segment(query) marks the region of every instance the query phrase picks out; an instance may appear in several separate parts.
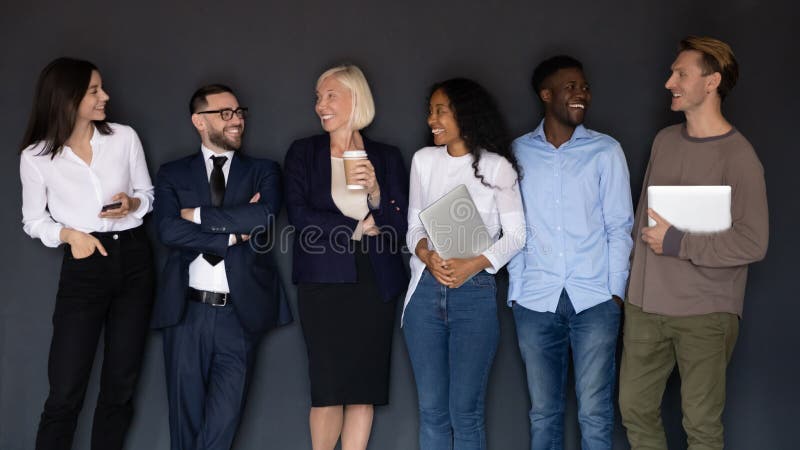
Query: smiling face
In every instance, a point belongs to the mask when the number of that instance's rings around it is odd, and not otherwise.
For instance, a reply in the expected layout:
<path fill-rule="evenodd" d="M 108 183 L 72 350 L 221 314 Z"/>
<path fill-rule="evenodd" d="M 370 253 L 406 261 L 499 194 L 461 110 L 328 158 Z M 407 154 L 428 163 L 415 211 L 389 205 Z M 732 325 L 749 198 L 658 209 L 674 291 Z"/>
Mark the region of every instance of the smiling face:
<path fill-rule="evenodd" d="M 716 91 L 721 78 L 718 71 L 704 76 L 701 64 L 702 53 L 694 50 L 687 50 L 679 53 L 671 68 L 671 75 L 665 84 L 665 88 L 669 90 L 672 96 L 671 105 L 671 110 L 687 113 L 698 111 L 713 97 L 717 97 Z"/>
<path fill-rule="evenodd" d="M 210 149 L 217 152 L 238 150 L 241 146 L 243 132 L 245 124 L 245 120 L 233 114 L 230 120 L 224 121 L 218 113 L 212 114 L 193 114 L 192 119 L 193 123 L 200 133 L 203 144 Z M 227 109 L 236 110 L 240 106 L 235 96 L 228 92 L 208 95 L 206 99 L 207 106 L 203 110 L 209 111 Z"/>
<path fill-rule="evenodd" d="M 105 106 L 109 99 L 108 95 L 102 88 L 102 80 L 98 71 L 93 70 L 91 74 L 89 85 L 86 92 L 79 105 L 77 111 L 76 119 L 79 121 L 101 121 L 106 119 Z"/>
<path fill-rule="evenodd" d="M 560 69 L 546 79 L 540 94 L 545 106 L 545 115 L 562 124 L 573 128 L 583 123 L 587 111 L 591 102 L 591 94 L 590 87 L 581 69 L 571 67 Z"/>
<path fill-rule="evenodd" d="M 449 147 L 453 147 L 460 146 L 464 144 L 455 116 L 455 112 L 452 108 L 449 99 L 442 89 L 437 89 L 431 96 L 429 104 L 429 113 L 427 122 L 432 132 L 435 145 L 440 146 L 445 145 Z"/>
<path fill-rule="evenodd" d="M 321 121 L 321 125 L 326 132 L 330 133 L 338 131 L 351 131 L 353 106 L 353 96 L 349 89 L 334 76 L 327 76 L 318 86 L 316 92 L 316 101 L 315 110 Z"/>

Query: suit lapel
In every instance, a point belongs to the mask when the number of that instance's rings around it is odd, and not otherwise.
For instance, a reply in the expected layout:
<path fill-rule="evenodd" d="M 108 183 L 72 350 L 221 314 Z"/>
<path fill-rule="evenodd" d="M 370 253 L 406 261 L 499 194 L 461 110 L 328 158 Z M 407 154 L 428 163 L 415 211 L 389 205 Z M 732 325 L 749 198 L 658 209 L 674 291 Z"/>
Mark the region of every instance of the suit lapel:
<path fill-rule="evenodd" d="M 373 143 L 362 134 L 362 138 L 364 145 L 364 149 L 367 153 L 367 157 L 372 164 L 375 169 L 376 173 L 378 173 L 378 169 L 381 165 L 378 159 L 379 157 L 377 152 L 371 151 Z"/>
<path fill-rule="evenodd" d="M 314 173 L 318 176 L 318 183 L 314 180 L 308 180 L 307 183 L 319 186 L 328 202 L 328 207 L 334 210 L 338 209 L 333 201 L 331 189 L 331 166 L 330 143 L 330 139 L 328 134 L 318 136 L 314 141 L 314 161 L 315 169 Z"/>
<path fill-rule="evenodd" d="M 248 163 L 235 153 L 234 153 L 232 158 L 231 165 L 226 182 L 226 188 L 223 205 L 231 205 L 232 203 L 236 203 L 237 196 L 236 195 L 243 181 L 248 170 Z M 255 192 L 249 194 L 252 196 Z"/>
<path fill-rule="evenodd" d="M 192 179 L 192 184 L 199 197 L 201 206 L 211 205 L 210 188 L 207 171 L 202 150 L 197 156 L 190 161 L 190 172 Z"/>

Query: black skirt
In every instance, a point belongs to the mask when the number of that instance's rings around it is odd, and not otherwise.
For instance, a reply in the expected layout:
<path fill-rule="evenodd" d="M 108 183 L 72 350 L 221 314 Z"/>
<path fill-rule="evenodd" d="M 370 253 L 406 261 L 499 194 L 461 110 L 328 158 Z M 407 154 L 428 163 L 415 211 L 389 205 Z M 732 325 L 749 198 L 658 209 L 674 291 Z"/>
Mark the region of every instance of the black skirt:
<path fill-rule="evenodd" d="M 385 302 L 381 299 L 368 255 L 363 253 L 358 245 L 355 250 L 358 281 L 354 283 L 303 283 L 298 285 L 298 309 L 308 355 L 312 407 L 355 404 L 383 405 L 388 404 L 389 371 L 396 304 L 395 300 Z"/>

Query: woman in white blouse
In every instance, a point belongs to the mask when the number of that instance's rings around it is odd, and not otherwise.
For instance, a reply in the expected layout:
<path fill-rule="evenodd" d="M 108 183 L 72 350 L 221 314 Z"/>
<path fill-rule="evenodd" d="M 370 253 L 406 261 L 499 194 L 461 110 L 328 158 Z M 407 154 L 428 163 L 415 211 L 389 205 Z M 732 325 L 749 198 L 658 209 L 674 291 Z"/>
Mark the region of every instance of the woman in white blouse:
<path fill-rule="evenodd" d="M 22 209 L 25 232 L 49 247 L 65 246 L 53 319 L 53 330 L 48 367 L 50 390 L 39 424 L 36 449 L 70 449 L 78 416 L 82 405 L 100 333 L 104 327 L 104 353 L 100 391 L 95 410 L 92 435 L 92 449 L 121 449 L 132 415 L 132 398 L 141 363 L 153 297 L 154 276 L 150 245 L 142 226 L 142 217 L 152 209 L 153 189 L 141 144 L 134 130 L 127 126 L 105 122 L 108 97 L 103 88 L 99 70 L 90 62 L 60 57 L 44 68 L 38 80 L 29 122 L 21 148 L 20 171 L 23 198 Z"/>
<path fill-rule="evenodd" d="M 465 79 L 452 79 L 434 85 L 430 93 L 428 122 L 436 146 L 420 149 L 412 159 L 408 215 L 407 246 L 415 250 L 411 260 L 411 280 L 406 296 L 403 329 L 417 385 L 420 417 L 420 446 L 421 450 L 456 449 L 485 449 L 484 402 L 489 373 L 495 354 L 499 337 L 494 274 L 522 248 L 525 240 L 525 226 L 522 203 L 518 187 L 518 173 L 506 127 L 494 101 L 485 89 L 473 81 Z M 444 259 L 435 251 L 418 216 L 422 210 L 462 183 L 466 186 L 494 243 L 485 251 L 476 257 Z"/>

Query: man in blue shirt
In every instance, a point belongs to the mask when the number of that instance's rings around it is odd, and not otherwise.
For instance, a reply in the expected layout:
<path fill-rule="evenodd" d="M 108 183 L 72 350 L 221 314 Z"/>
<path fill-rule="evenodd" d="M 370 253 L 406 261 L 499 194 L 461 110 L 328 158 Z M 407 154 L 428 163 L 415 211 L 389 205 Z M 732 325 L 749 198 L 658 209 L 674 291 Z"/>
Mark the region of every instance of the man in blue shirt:
<path fill-rule="evenodd" d="M 591 93 L 580 62 L 568 56 L 556 56 L 541 62 L 533 73 L 532 84 L 544 107 L 544 118 L 537 128 L 513 141 L 513 150 L 523 173 L 521 188 L 528 230 L 525 248 L 509 262 L 510 285 L 508 298 L 514 314 L 519 346 L 525 363 L 532 406 L 530 412 L 532 449 L 562 449 L 564 405 L 569 353 L 572 348 L 583 450 L 611 449 L 614 413 L 615 357 L 622 305 L 629 271 L 629 258 L 632 246 L 633 213 L 627 164 L 620 144 L 609 136 L 584 128 L 582 124 L 591 99 Z"/>

